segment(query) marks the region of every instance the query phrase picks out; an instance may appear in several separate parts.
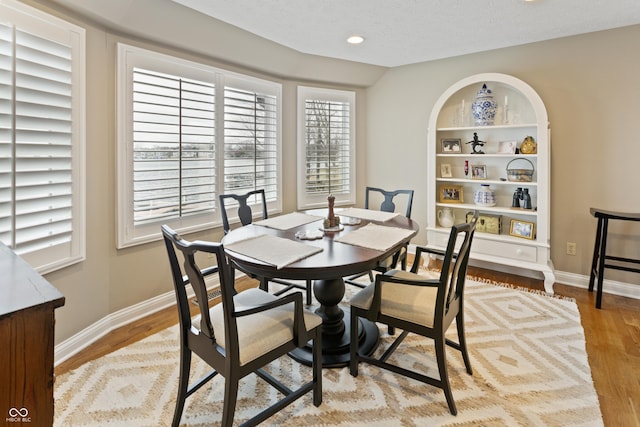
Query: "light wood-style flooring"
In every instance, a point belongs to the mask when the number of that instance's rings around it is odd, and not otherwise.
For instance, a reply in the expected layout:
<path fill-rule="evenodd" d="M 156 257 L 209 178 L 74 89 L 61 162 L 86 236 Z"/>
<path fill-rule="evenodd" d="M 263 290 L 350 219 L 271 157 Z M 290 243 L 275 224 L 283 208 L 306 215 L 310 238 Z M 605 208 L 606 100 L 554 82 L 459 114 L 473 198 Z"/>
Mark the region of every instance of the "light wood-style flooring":
<path fill-rule="evenodd" d="M 640 301 L 632 299 L 605 294 L 603 298 L 603 308 L 599 310 L 595 309 L 595 294 L 583 289 L 555 283 L 554 290 L 559 295 L 575 298 L 579 309 L 586 338 L 586 346 L 594 383 L 599 399 L 605 426 L 618 427 L 640 427 Z M 84 363 L 137 341 L 177 323 L 177 310 L 173 307 L 150 315 L 107 335 L 78 354 L 57 366 L 55 370 L 56 376 L 78 367 Z M 543 291 L 542 281 L 483 269 L 469 267 L 469 274 L 500 282 L 505 282 Z M 237 282 L 238 288 L 255 286 L 257 282 L 244 278 Z"/>

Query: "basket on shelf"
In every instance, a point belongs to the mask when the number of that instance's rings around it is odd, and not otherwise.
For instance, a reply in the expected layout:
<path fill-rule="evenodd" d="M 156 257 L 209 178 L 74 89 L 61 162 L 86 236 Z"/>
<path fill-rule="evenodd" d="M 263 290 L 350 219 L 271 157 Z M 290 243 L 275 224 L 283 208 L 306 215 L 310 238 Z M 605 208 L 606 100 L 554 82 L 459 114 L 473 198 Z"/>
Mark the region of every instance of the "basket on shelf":
<path fill-rule="evenodd" d="M 512 159 L 506 166 L 507 176 L 508 181 L 517 182 L 531 182 L 533 178 L 534 168 L 534 164 L 529 160 L 521 157 Z M 517 160 L 522 160 L 528 162 L 532 169 L 510 168 L 510 165 Z"/>

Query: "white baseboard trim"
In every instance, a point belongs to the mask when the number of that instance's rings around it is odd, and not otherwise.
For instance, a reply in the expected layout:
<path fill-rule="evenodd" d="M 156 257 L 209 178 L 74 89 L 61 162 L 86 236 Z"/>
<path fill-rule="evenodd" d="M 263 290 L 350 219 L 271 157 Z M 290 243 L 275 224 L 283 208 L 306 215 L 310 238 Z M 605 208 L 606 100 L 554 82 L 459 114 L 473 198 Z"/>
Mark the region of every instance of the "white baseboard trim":
<path fill-rule="evenodd" d="M 54 349 L 54 366 L 57 366 L 109 333 L 121 327 L 161 310 L 176 304 L 176 299 L 174 291 L 170 291 L 118 311 L 108 315 L 93 324 L 67 339 L 56 345 Z M 216 275 L 215 278 L 207 280 L 207 288 L 209 290 L 219 287 L 219 280 Z M 190 287 L 187 287 L 189 299 L 194 296 Z"/>
<path fill-rule="evenodd" d="M 640 284 L 634 284 L 610 280 L 605 279 L 603 283 L 603 292 L 606 293 L 636 299 L 640 299 Z M 538 278 L 542 278 L 542 274 L 538 272 L 525 269 L 521 269 L 511 266 L 490 263 L 482 261 L 470 260 L 470 265 L 488 268 L 494 270 L 526 277 Z M 588 289 L 589 280 L 589 276 L 554 270 L 555 282 L 581 288 Z M 409 252 L 415 254 L 415 244 L 409 244 Z"/>
<path fill-rule="evenodd" d="M 636 299 L 640 299 L 640 285 L 604 279 L 603 284 L 603 293 L 611 294 Z M 589 280 L 589 276 L 559 271 L 555 270 L 556 282 L 572 286 L 588 289 Z M 597 285 L 594 286 L 594 293 Z"/>

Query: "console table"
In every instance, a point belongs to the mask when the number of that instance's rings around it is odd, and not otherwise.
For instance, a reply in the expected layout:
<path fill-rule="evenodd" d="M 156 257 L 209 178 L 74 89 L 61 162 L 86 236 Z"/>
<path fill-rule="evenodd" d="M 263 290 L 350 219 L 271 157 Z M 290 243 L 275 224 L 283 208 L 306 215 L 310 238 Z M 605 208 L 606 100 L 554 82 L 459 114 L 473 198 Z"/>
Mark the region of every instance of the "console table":
<path fill-rule="evenodd" d="M 0 388 L 0 419 L 6 419 L 7 424 L 43 426 L 53 425 L 54 406 L 53 395 L 54 369 L 54 310 L 64 305 L 65 300 L 62 294 L 8 247 L 0 242 L 0 349 L 0 377 L 2 381 Z"/>

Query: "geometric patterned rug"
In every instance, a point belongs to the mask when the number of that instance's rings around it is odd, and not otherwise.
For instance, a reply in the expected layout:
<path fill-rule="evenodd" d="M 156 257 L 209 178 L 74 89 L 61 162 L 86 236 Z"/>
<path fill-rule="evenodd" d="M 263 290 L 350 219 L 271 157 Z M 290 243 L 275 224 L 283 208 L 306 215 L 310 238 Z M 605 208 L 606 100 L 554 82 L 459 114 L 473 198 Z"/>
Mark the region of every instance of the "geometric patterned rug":
<path fill-rule="evenodd" d="M 323 404 L 317 408 L 312 405 L 309 393 L 263 423 L 267 426 L 548 426 L 602 426 L 603 422 L 585 350 L 585 339 L 577 306 L 574 301 L 474 280 L 467 280 L 465 302 L 466 335 L 473 375 L 467 374 L 459 352 L 447 350 L 449 373 L 458 415 L 451 416 L 441 390 L 362 363 L 357 378 L 351 377 L 347 368 L 323 369 Z M 172 420 L 178 380 L 178 329 L 176 325 L 55 378 L 55 426 L 169 426 Z M 210 426 L 219 424 L 222 404 L 223 379 L 218 377 L 187 399 L 181 426 Z M 273 389 L 251 374 L 241 381 L 235 423 L 242 423 L 278 397 Z M 399 362 L 430 373 L 437 372 L 431 341 L 410 335 L 394 355 L 403 359 Z M 310 379 L 310 369 L 284 357 L 269 366 L 270 371 L 289 384 L 296 385 Z M 208 372 L 207 365 L 194 356 L 191 377 L 198 378 Z M 382 326 L 380 352 L 391 340 Z"/>

